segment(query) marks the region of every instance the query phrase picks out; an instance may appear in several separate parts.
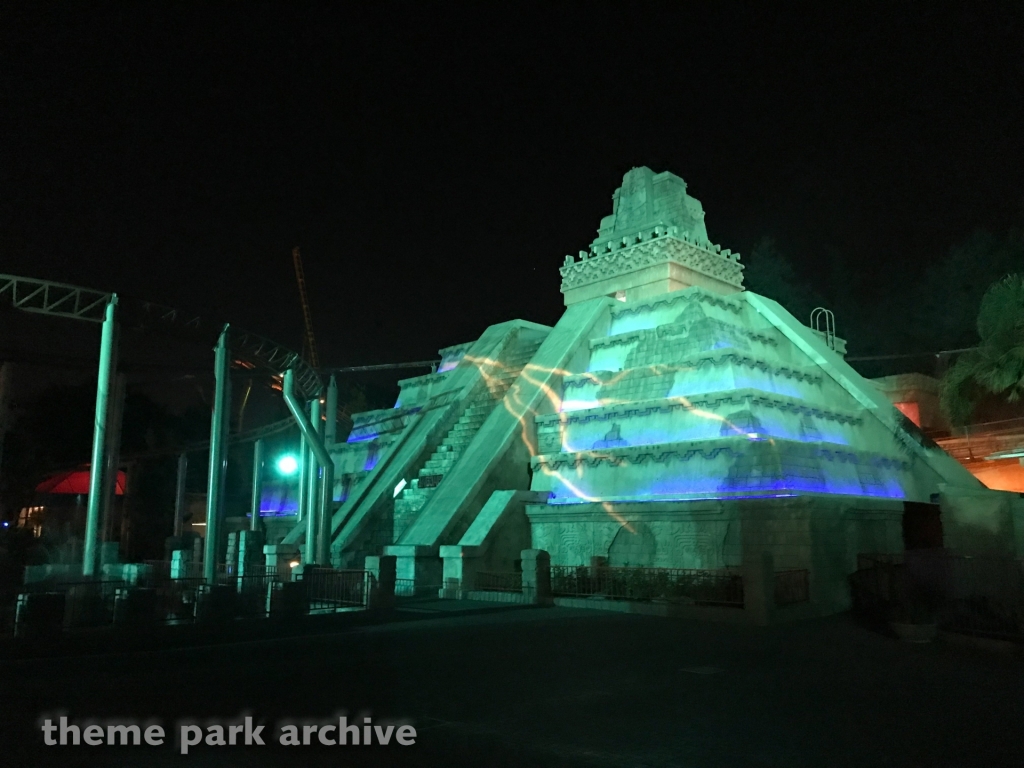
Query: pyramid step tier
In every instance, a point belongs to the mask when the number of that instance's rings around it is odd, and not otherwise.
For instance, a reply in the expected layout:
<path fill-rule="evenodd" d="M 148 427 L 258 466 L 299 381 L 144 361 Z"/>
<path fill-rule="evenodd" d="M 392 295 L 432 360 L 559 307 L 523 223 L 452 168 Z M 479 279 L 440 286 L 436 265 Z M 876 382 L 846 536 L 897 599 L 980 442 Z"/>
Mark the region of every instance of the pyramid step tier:
<path fill-rule="evenodd" d="M 880 431 L 875 424 L 866 426 L 863 415 L 815 404 L 788 396 L 747 388 L 706 393 L 689 397 L 665 398 L 601 406 L 536 417 L 539 452 L 547 453 L 667 443 L 735 436 L 788 439 L 804 442 L 826 442 L 841 445 L 854 445 L 869 439 L 864 430 Z"/>
<path fill-rule="evenodd" d="M 817 368 L 806 364 L 797 366 L 768 360 L 734 350 L 725 349 L 691 356 L 669 366 L 647 366 L 619 371 L 598 371 L 567 376 L 563 379 L 563 392 L 560 410 L 564 412 L 663 398 L 691 397 L 705 393 L 736 389 L 752 389 L 806 400 L 813 403 L 835 402 L 842 388 Z"/>
<path fill-rule="evenodd" d="M 711 440 L 544 455 L 533 458 L 534 490 L 550 492 L 549 505 L 591 502 L 630 502 L 796 495 L 810 493 L 859 496 L 899 499 L 913 496 L 916 490 L 908 461 L 900 456 L 882 456 L 838 445 L 801 443 L 797 441 L 728 437 Z"/>

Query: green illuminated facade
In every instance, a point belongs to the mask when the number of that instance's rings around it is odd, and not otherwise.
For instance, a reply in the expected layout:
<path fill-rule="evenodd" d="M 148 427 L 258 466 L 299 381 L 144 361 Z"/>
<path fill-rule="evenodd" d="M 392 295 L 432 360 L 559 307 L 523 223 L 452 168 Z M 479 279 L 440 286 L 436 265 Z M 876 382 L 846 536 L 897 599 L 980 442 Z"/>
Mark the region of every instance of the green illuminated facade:
<path fill-rule="evenodd" d="M 334 564 L 359 568 L 367 555 L 397 555 L 398 577 L 426 585 L 457 585 L 475 571 L 511 571 L 522 549 L 547 550 L 554 565 L 588 565 L 597 557 L 612 565 L 694 568 L 733 567 L 770 553 L 776 569 L 810 569 L 812 601 L 824 612 L 847 605 L 846 579 L 861 552 L 896 552 L 903 548 L 902 520 L 906 502 L 937 505 L 949 544 L 970 548 L 981 540 L 970 516 L 983 500 L 1001 545 L 1019 552 L 1024 544 L 1024 520 L 1017 497 L 988 490 L 947 454 L 930 443 L 878 390 L 843 361 L 844 341 L 806 326 L 771 299 L 744 291 L 740 256 L 709 241 L 702 207 L 676 175 L 637 168 L 626 174 L 589 250 L 565 259 L 560 276 L 566 311 L 553 328 L 517 319 L 487 328 L 477 340 L 442 349 L 438 372 L 403 381 L 395 408 L 359 414 L 347 443 L 330 446 L 337 480 L 330 540 Z M 296 523 L 283 542 L 301 545 L 306 525 Z"/>

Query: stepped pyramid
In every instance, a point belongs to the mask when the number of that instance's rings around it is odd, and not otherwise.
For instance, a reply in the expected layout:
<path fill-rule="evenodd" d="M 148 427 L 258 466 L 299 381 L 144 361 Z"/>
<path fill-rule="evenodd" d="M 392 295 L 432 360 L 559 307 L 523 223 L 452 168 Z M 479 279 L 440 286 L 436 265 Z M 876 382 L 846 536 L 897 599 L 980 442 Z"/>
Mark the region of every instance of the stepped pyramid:
<path fill-rule="evenodd" d="M 443 349 L 438 372 L 403 381 L 396 408 L 357 415 L 348 443 L 334 447 L 340 504 L 331 528 L 335 564 L 360 567 L 365 556 L 391 554 L 398 558 L 399 577 L 427 586 L 450 585 L 474 569 L 511 570 L 522 548 L 546 549 L 555 565 L 589 565 L 595 557 L 616 565 L 692 568 L 734 567 L 770 552 L 777 569 L 809 569 L 813 602 L 824 612 L 848 605 L 847 575 L 855 568 L 857 552 L 900 552 L 905 505 L 934 505 L 951 531 L 965 506 L 998 503 L 1009 509 L 1010 534 L 1024 541 L 1024 520 L 1016 502 L 990 491 L 923 435 L 871 384 L 844 362 L 845 343 L 805 326 L 771 299 L 744 291 L 740 256 L 709 241 L 702 207 L 678 176 L 641 167 L 627 172 L 589 250 L 565 258 L 560 277 L 566 312 L 553 328 L 517 320 L 489 327 L 478 340 Z"/>

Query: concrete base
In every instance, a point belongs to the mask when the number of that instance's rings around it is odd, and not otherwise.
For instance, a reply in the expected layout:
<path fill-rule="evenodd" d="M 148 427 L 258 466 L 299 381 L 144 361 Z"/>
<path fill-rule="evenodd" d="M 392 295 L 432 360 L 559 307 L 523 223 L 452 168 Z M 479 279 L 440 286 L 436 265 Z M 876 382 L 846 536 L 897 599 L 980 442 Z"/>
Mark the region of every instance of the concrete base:
<path fill-rule="evenodd" d="M 385 555 L 396 557 L 396 595 L 411 594 L 421 587 L 442 587 L 443 564 L 437 547 L 409 545 L 392 545 L 385 548 Z"/>

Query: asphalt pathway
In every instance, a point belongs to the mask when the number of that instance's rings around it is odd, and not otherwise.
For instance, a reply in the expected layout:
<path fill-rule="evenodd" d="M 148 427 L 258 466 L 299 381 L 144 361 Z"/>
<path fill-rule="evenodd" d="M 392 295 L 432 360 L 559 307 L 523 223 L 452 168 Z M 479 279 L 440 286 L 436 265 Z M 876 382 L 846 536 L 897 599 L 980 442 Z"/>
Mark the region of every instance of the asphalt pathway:
<path fill-rule="evenodd" d="M 469 615 L 422 614 L 421 619 L 315 636 L 129 654 L 0 662 L 3 718 L 0 722 L 0 766 L 413 766 L 693 766 L 1024 766 L 1024 665 L 1018 657 L 947 644 L 909 645 L 866 630 L 844 616 L 764 629 L 557 608 L 520 608 Z M 265 724 L 266 746 L 195 746 L 184 756 L 170 742 L 160 747 L 43 746 L 39 717 L 65 715 L 77 723 L 90 718 L 161 722 L 171 732 L 180 719 L 230 721 L 246 713 Z M 340 715 L 411 724 L 418 730 L 414 746 L 279 746 L 276 729 L 286 721 L 336 722 Z"/>

